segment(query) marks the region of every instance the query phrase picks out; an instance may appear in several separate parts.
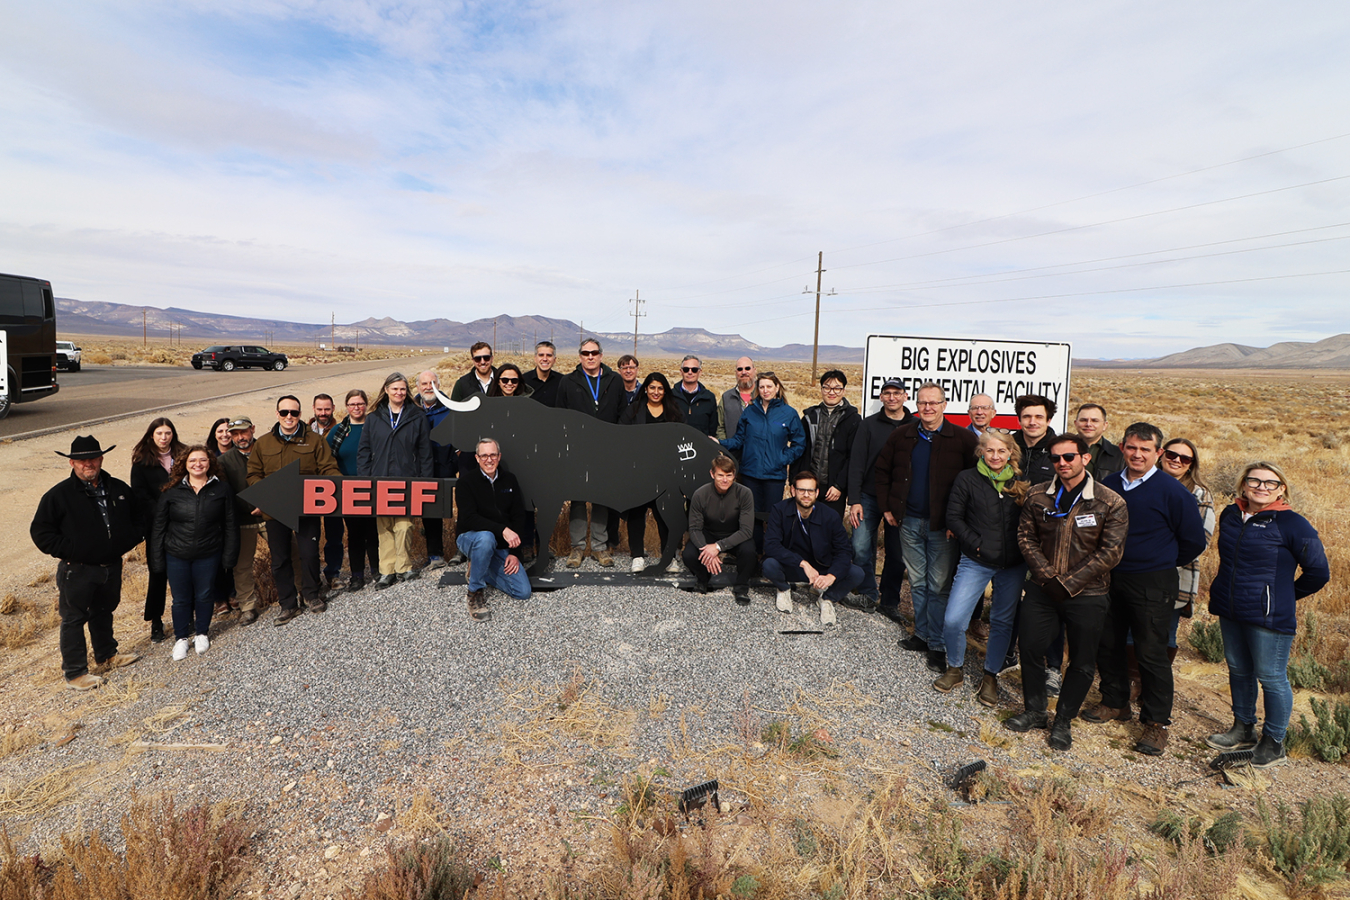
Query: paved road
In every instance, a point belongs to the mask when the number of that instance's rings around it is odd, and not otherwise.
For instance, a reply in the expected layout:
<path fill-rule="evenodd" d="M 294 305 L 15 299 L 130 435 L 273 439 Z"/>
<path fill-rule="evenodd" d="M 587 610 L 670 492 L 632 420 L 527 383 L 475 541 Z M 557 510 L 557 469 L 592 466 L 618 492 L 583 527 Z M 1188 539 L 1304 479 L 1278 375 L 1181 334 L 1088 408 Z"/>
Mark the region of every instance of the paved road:
<path fill-rule="evenodd" d="M 68 428 L 78 424 L 100 422 L 131 415 L 142 415 L 180 405 L 312 381 L 365 373 L 367 377 L 353 378 L 352 386 L 370 387 L 379 380 L 374 374 L 397 370 L 410 374 L 434 364 L 440 357 L 423 356 L 399 359 L 371 360 L 308 366 L 292 366 L 281 372 L 248 369 L 228 373 L 182 367 L 88 366 L 78 373 L 59 373 L 60 393 L 42 400 L 15 405 L 6 419 L 0 421 L 0 438 L 21 439 Z"/>

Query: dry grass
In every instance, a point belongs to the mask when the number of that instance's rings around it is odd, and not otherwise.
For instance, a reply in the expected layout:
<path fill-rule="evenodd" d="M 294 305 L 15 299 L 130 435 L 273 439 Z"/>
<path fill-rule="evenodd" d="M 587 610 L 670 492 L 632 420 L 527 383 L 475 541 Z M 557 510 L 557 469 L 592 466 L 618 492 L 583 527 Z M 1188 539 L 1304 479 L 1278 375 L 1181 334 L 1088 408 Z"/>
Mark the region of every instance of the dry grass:
<path fill-rule="evenodd" d="M 7 730 L 0 737 L 0 760 L 19 753 L 41 743 L 43 739 L 35 728 L 6 726 Z"/>
<path fill-rule="evenodd" d="M 507 716 L 499 724 L 503 744 L 500 755 L 503 762 L 527 766 L 527 759 L 546 754 L 555 763 L 578 743 L 594 748 L 615 748 L 631 735 L 637 716 L 636 710 L 617 708 L 600 697 L 597 685 L 587 681 L 578 669 L 567 681 L 551 684 L 507 685 L 502 706 Z"/>
<path fill-rule="evenodd" d="M 49 811 L 75 798 L 85 783 L 81 777 L 87 767 L 76 766 L 47 772 L 29 781 L 21 783 L 9 782 L 0 787 L 0 819 L 24 817 Z"/>
<path fill-rule="evenodd" d="M 168 341 L 162 336 L 145 342 L 141 339 L 98 336 L 74 336 L 62 335 L 62 339 L 74 339 L 82 347 L 82 362 L 87 365 L 147 365 L 180 366 L 190 365 L 192 355 L 205 347 L 217 344 L 257 343 L 257 337 L 218 335 L 207 338 L 184 336 L 181 343 Z M 377 345 L 362 348 L 354 353 L 339 353 L 332 350 L 318 350 L 314 344 L 267 344 L 269 351 L 286 353 L 290 365 L 319 365 L 343 362 L 405 357 L 411 352 L 407 347 Z M 338 344 L 347 343 L 339 335 Z M 328 343 L 326 333 L 323 343 Z"/>

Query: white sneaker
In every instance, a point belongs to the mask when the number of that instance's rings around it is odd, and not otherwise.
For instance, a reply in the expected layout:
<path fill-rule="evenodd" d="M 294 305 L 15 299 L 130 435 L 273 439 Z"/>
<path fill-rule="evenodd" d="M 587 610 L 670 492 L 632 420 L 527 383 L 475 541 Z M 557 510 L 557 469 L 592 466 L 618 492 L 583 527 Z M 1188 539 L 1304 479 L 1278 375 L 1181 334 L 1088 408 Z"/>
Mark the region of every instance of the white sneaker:
<path fill-rule="evenodd" d="M 776 596 L 776 607 L 781 612 L 791 614 L 794 610 L 791 592 L 791 589 L 785 590 L 778 590 Z"/>
<path fill-rule="evenodd" d="M 186 658 L 190 643 L 188 639 L 178 639 L 174 644 L 172 652 L 172 659 L 175 661 L 180 661 Z"/>
<path fill-rule="evenodd" d="M 666 574 L 681 574 L 683 571 L 683 567 L 681 559 L 678 556 L 672 560 L 665 570 Z"/>
<path fill-rule="evenodd" d="M 639 573 L 644 571 L 646 567 L 645 558 L 643 557 L 635 557 L 632 559 L 631 570 L 634 573 Z"/>
<path fill-rule="evenodd" d="M 206 652 L 210 645 L 208 636 L 204 634 L 198 634 L 195 638 L 195 651 L 199 656 Z"/>
<path fill-rule="evenodd" d="M 832 602 L 822 598 L 819 602 L 820 616 L 820 621 L 821 625 L 825 625 L 832 626 L 837 624 L 835 609 Z"/>

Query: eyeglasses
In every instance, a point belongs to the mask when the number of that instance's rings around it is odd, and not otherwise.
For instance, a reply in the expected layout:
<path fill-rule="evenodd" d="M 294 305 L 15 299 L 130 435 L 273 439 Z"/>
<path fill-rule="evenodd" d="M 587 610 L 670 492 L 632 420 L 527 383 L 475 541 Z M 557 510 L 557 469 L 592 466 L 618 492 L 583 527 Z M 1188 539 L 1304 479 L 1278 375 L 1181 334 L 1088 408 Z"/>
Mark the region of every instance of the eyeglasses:
<path fill-rule="evenodd" d="M 1189 465 L 1193 462 L 1194 457 L 1189 455 L 1182 454 L 1166 448 L 1163 452 L 1164 457 L 1169 460 L 1175 462 L 1180 462 Z"/>
<path fill-rule="evenodd" d="M 346 408 L 364 408 L 367 404 L 364 402 L 350 402 L 346 404 Z"/>
<path fill-rule="evenodd" d="M 601 355 L 601 351 L 597 350 L 593 350 L 589 351 L 581 350 L 580 355 L 584 357 L 597 356 Z"/>
<path fill-rule="evenodd" d="M 794 487 L 795 491 L 799 494 L 815 494 L 819 492 L 819 488 L 806 488 Z"/>
<path fill-rule="evenodd" d="M 483 454 L 476 454 L 477 458 L 488 461 L 496 460 L 500 458 L 501 454 L 499 453 Z"/>
<path fill-rule="evenodd" d="M 946 401 L 916 401 L 916 406 L 921 407 L 940 407 L 944 405 Z"/>
<path fill-rule="evenodd" d="M 1006 435 L 1010 435 L 1013 433 L 1010 429 L 990 426 L 985 428 L 984 431 Z"/>
<path fill-rule="evenodd" d="M 1076 452 L 1068 452 L 1070 453 L 1059 454 L 1049 453 L 1049 458 L 1053 463 L 1057 463 L 1061 461 L 1071 462 L 1078 458 L 1080 454 Z"/>
<path fill-rule="evenodd" d="M 1283 483 L 1278 480 L 1265 480 L 1252 477 L 1246 477 L 1244 481 L 1245 486 L 1252 489 L 1263 489 L 1269 491 L 1273 491 L 1281 487 Z"/>
<path fill-rule="evenodd" d="M 473 356 L 472 358 L 474 362 L 490 362 L 493 357 L 489 354 L 490 355 L 481 355 Z"/>
<path fill-rule="evenodd" d="M 836 386 L 826 385 L 822 387 L 823 392 L 833 394 L 841 393 L 846 389 L 842 386 Z"/>
<path fill-rule="evenodd" d="M 519 382 L 520 378 L 503 377 L 499 377 L 499 382 L 503 384 L 515 384 Z"/>
<path fill-rule="evenodd" d="M 738 372 L 750 372 L 754 371 L 754 366 L 745 367 L 741 367 L 737 366 L 735 370 Z"/>
<path fill-rule="evenodd" d="M 978 411 L 982 412 L 993 411 L 995 407 L 988 405 L 973 405 L 969 407 L 969 411 L 974 412 Z"/>
<path fill-rule="evenodd" d="M 684 373 L 696 373 L 702 370 L 698 367 L 694 367 L 682 366 L 680 370 Z"/>
<path fill-rule="evenodd" d="M 290 409 L 280 409 L 277 411 L 279 416 L 288 417 L 298 417 L 302 414 L 299 409 L 292 410 Z"/>

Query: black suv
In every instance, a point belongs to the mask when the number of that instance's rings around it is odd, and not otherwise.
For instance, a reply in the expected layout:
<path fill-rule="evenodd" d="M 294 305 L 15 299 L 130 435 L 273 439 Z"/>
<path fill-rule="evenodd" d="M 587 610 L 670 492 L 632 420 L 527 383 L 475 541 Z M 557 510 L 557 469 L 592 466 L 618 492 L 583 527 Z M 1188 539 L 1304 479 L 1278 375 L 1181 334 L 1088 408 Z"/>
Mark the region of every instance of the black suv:
<path fill-rule="evenodd" d="M 282 371 L 288 366 L 288 359 L 284 353 L 273 353 L 260 346 L 252 345 L 216 345 L 207 348 L 193 355 L 191 361 L 193 368 L 200 369 L 207 365 L 216 370 L 232 371 L 237 368 L 254 367 Z"/>

